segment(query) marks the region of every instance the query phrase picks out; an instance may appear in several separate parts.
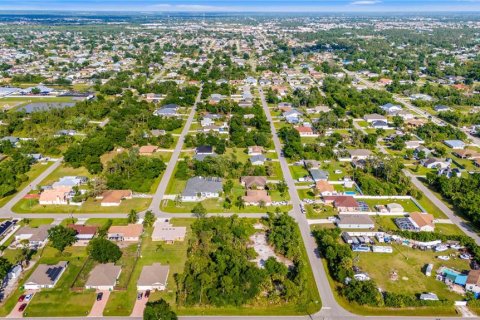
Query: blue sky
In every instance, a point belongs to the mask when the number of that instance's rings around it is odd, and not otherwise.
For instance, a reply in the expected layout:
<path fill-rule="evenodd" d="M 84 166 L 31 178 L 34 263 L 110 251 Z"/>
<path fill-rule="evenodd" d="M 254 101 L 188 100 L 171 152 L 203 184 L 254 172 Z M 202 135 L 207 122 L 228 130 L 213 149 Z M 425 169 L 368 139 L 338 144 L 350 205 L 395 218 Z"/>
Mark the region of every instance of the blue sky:
<path fill-rule="evenodd" d="M 147 11 L 151 12 L 160 11 L 183 11 L 204 12 L 227 11 L 237 12 L 248 11 L 271 12 L 422 12 L 443 11 L 447 12 L 458 11 L 480 11 L 480 0 L 242 0 L 140 0 L 0 0 L 0 10 L 38 10 L 59 11 L 63 10 L 72 11 Z"/>

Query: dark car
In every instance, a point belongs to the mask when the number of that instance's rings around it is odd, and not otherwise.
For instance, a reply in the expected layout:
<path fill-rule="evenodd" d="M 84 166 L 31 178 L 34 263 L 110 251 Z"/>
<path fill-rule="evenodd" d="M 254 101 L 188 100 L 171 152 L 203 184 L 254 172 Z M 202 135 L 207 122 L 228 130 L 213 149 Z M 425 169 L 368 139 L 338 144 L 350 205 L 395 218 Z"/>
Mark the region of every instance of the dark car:
<path fill-rule="evenodd" d="M 101 301 L 103 297 L 103 293 L 101 292 L 100 291 L 97 295 L 96 299 L 97 301 Z"/>
<path fill-rule="evenodd" d="M 27 305 L 28 304 L 24 303 L 19 307 L 18 311 L 23 312 L 27 306 Z"/>
<path fill-rule="evenodd" d="M 143 296 L 143 293 L 138 293 L 137 298 L 139 300 L 141 300 Z"/>
<path fill-rule="evenodd" d="M 145 297 L 148 298 L 150 295 L 150 290 L 147 290 L 145 293 Z"/>
<path fill-rule="evenodd" d="M 18 302 L 23 302 L 26 296 L 25 295 L 21 295 L 18 299 Z"/>

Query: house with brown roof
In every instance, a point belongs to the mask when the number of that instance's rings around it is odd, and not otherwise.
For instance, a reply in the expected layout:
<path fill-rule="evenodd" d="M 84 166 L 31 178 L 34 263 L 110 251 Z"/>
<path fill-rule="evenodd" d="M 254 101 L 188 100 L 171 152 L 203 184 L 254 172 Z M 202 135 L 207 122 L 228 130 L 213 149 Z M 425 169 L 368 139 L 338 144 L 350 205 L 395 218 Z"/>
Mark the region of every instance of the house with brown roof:
<path fill-rule="evenodd" d="M 242 197 L 246 205 L 259 205 L 262 203 L 267 206 L 271 205 L 272 201 L 266 190 L 246 190 L 246 195 Z"/>
<path fill-rule="evenodd" d="M 89 277 L 85 285 L 85 289 L 92 289 L 106 291 L 112 291 L 117 282 L 121 272 L 121 266 L 116 266 L 112 263 L 107 263 L 105 264 L 97 264 L 94 268 L 90 273 Z"/>
<path fill-rule="evenodd" d="M 140 276 L 137 281 L 137 291 L 156 290 L 162 291 L 166 289 L 167 285 L 168 278 L 169 272 L 169 266 L 165 265 L 161 265 L 160 263 L 154 263 L 150 266 L 143 266 Z"/>
<path fill-rule="evenodd" d="M 414 225 L 418 231 L 433 232 L 435 227 L 434 223 L 434 219 L 433 215 L 427 213 L 413 212 L 409 214 L 409 219 Z"/>
<path fill-rule="evenodd" d="M 315 135 L 312 127 L 302 126 L 295 127 L 295 128 L 301 137 L 306 137 Z"/>
<path fill-rule="evenodd" d="M 143 226 L 140 224 L 129 224 L 126 226 L 111 226 L 108 231 L 107 237 L 109 240 L 134 242 L 139 241 L 140 236 L 143 232 Z"/>
<path fill-rule="evenodd" d="M 102 193 L 97 199 L 101 199 L 101 206 L 118 206 L 120 205 L 122 200 L 127 199 L 132 199 L 132 191 L 130 190 L 107 190 Z"/>
<path fill-rule="evenodd" d="M 97 232 L 97 227 L 95 226 L 87 226 L 74 224 L 70 224 L 69 223 L 68 228 L 75 230 L 77 240 L 81 240 L 86 241 L 90 240 L 94 237 Z"/>
<path fill-rule="evenodd" d="M 465 287 L 466 291 L 474 292 L 475 293 L 480 293 L 480 270 L 470 270 L 467 278 Z"/>
<path fill-rule="evenodd" d="M 336 192 L 333 185 L 327 182 L 329 181 L 320 180 L 316 182 L 315 187 L 319 194 L 323 196 L 330 196 L 336 194 Z"/>
<path fill-rule="evenodd" d="M 248 189 L 265 189 L 265 188 L 267 184 L 267 178 L 264 176 L 245 176 L 241 177 L 240 181 L 243 186 Z"/>
<path fill-rule="evenodd" d="M 139 155 L 147 156 L 151 155 L 157 151 L 158 147 L 156 146 L 151 145 L 147 145 L 145 146 L 141 146 L 139 149 Z"/>
<path fill-rule="evenodd" d="M 341 212 L 356 212 L 361 210 L 360 207 L 359 203 L 351 196 L 325 196 L 323 198 L 326 204 L 333 204 L 333 206 Z"/>
<path fill-rule="evenodd" d="M 458 157 L 464 159 L 474 160 L 475 159 L 480 159 L 480 153 L 474 150 L 468 149 L 462 149 L 458 150 L 454 150 L 453 153 L 454 154 Z"/>
<path fill-rule="evenodd" d="M 154 225 L 154 228 L 152 234 L 152 241 L 162 241 L 167 243 L 172 244 L 177 241 L 184 241 L 186 236 L 187 228 L 183 226 L 176 227 L 171 224 L 167 222 L 157 220 Z"/>
<path fill-rule="evenodd" d="M 262 155 L 265 151 L 263 147 L 261 146 L 251 146 L 249 147 L 248 148 L 248 155 L 254 156 L 255 155 Z"/>

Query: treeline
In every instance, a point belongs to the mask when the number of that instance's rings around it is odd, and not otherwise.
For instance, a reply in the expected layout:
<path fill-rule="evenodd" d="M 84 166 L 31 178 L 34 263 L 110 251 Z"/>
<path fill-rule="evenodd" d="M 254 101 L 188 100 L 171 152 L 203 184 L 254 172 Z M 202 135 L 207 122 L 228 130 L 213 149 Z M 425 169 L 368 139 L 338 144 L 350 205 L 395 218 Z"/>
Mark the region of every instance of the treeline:
<path fill-rule="evenodd" d="M 471 221 L 477 225 L 480 225 L 480 196 L 478 192 L 480 185 L 480 174 L 478 173 L 470 174 L 460 177 L 455 176 L 449 179 L 445 176 L 440 176 L 434 173 L 427 173 L 427 180 L 429 184 L 439 192 L 444 197 L 450 201 L 453 205 L 461 210 Z"/>
<path fill-rule="evenodd" d="M 25 174 L 31 169 L 32 159 L 17 152 L 11 154 L 9 159 L 0 162 L 0 197 L 4 197 L 13 194 L 22 183 L 28 180 L 28 176 Z"/>
<path fill-rule="evenodd" d="M 465 140 L 467 137 L 465 133 L 454 127 L 450 125 L 440 126 L 432 122 L 429 122 L 424 125 L 416 129 L 415 132 L 419 137 L 428 142 L 435 142 L 444 140 L 449 139 L 454 139 Z"/>

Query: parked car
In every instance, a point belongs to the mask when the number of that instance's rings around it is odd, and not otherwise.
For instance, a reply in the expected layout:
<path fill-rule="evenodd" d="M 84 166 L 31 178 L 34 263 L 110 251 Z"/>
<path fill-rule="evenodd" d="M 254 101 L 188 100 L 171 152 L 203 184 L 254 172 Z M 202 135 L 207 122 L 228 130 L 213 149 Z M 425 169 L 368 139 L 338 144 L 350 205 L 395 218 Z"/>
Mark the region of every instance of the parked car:
<path fill-rule="evenodd" d="M 450 260 L 450 257 L 448 256 L 437 256 L 437 258 L 442 260 L 446 261 Z"/>
<path fill-rule="evenodd" d="M 101 301 L 103 297 L 103 292 L 99 292 L 97 295 L 96 299 L 97 301 Z"/>
<path fill-rule="evenodd" d="M 460 255 L 460 258 L 465 260 L 469 260 L 471 259 L 471 255 L 467 253 L 464 253 Z"/>
<path fill-rule="evenodd" d="M 22 306 L 21 304 L 18 310 L 19 312 L 23 312 L 27 306 L 27 303 L 23 303 Z"/>
<path fill-rule="evenodd" d="M 148 298 L 150 295 L 150 290 L 147 290 L 145 293 L 145 297 Z"/>
<path fill-rule="evenodd" d="M 138 293 L 137 298 L 137 300 L 141 300 L 143 296 L 143 293 Z"/>
<path fill-rule="evenodd" d="M 25 301 L 30 301 L 33 296 L 33 294 L 29 294 L 25 296 Z"/>
<path fill-rule="evenodd" d="M 26 296 L 25 295 L 21 295 L 18 299 L 18 302 L 23 302 Z"/>

